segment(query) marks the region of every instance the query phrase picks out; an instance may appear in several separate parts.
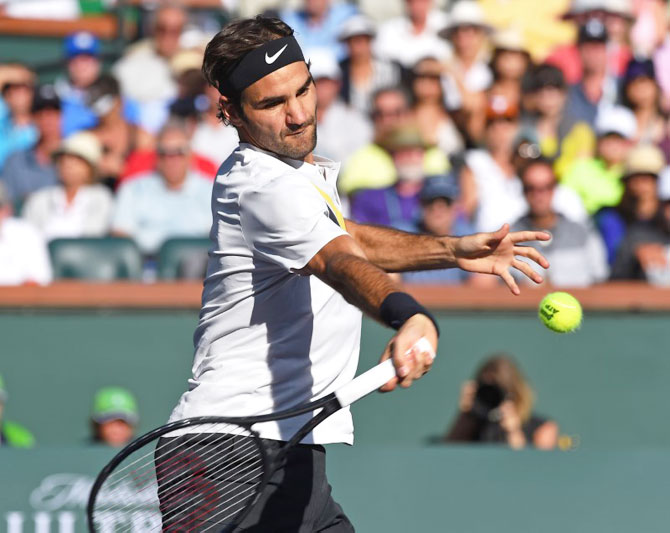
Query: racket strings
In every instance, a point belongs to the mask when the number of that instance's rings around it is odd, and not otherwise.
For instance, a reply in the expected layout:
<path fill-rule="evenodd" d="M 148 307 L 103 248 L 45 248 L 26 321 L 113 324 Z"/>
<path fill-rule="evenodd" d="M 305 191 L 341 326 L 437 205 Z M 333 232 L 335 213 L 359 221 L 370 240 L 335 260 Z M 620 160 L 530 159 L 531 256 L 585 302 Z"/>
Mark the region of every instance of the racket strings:
<path fill-rule="evenodd" d="M 110 475 L 101 487 L 93 513 L 94 522 L 98 523 L 98 530 L 107 532 L 128 531 L 167 531 L 178 532 L 202 531 L 223 526 L 227 521 L 231 521 L 251 502 L 261 486 L 265 470 L 265 460 L 258 442 L 246 428 L 233 425 L 215 426 L 210 423 L 203 427 L 196 427 L 189 430 L 199 432 L 182 435 L 168 434 L 156 444 L 150 443 L 128 457 Z"/>
<path fill-rule="evenodd" d="M 229 499 L 222 502 L 235 498 L 237 504 L 239 499 L 234 486 L 223 492 L 219 492 L 215 482 L 206 490 L 201 490 L 194 494 L 188 501 L 178 502 L 181 492 L 190 490 L 201 482 L 196 476 L 185 477 L 185 483 L 172 486 L 175 480 L 182 473 L 178 473 L 174 479 L 165 480 L 165 484 L 170 486 L 170 492 L 174 492 L 173 496 L 161 499 L 161 507 L 169 510 L 171 505 L 176 507 L 163 513 L 163 519 L 166 521 L 180 511 L 182 505 L 189 505 L 199 498 L 206 498 L 215 495 L 221 500 L 225 496 L 233 493 Z M 215 454 L 210 457 L 217 457 L 215 462 L 209 465 L 215 471 L 223 465 L 229 470 L 241 463 L 249 463 L 246 467 L 235 470 L 235 476 L 248 478 L 251 474 L 255 476 L 262 475 L 263 464 L 258 457 L 253 463 L 247 460 L 259 454 L 254 442 L 244 443 L 241 449 L 234 452 L 239 453 L 244 447 L 246 452 L 242 457 L 236 457 L 233 461 L 226 463 L 230 454 Z M 174 506 L 179 503 L 180 507 Z M 250 486 L 254 489 L 255 485 Z"/>

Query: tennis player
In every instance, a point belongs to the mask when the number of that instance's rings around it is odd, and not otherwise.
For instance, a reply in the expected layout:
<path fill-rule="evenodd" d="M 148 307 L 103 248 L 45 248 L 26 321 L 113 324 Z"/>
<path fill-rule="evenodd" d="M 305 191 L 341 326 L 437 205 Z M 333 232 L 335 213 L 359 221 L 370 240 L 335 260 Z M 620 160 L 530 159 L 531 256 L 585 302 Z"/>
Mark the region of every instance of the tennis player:
<path fill-rule="evenodd" d="M 237 128 L 241 143 L 219 169 L 212 195 L 212 243 L 199 321 L 194 337 L 195 351 L 192 377 L 170 420 L 199 416 L 251 416 L 287 409 L 330 393 L 354 377 L 358 362 L 362 312 L 397 330 L 381 358 L 392 358 L 398 375 L 382 388 L 388 392 L 398 386 L 407 387 L 429 370 L 433 361 L 429 353 L 410 348 L 424 336 L 436 350 L 439 332 L 435 320 L 427 310 L 397 286 L 387 272 L 455 267 L 501 276 L 515 294 L 520 292 L 508 268 L 517 268 L 537 283 L 542 278 L 514 256 L 525 256 L 547 268 L 548 262 L 533 248 L 517 246 L 518 242 L 550 238 L 541 232 L 509 233 L 507 225 L 496 232 L 457 238 L 408 234 L 390 229 L 361 225 L 343 218 L 336 186 L 339 164 L 312 154 L 316 141 L 316 95 L 311 73 L 290 27 L 276 19 L 259 17 L 231 22 L 210 41 L 205 52 L 203 71 L 208 81 L 220 91 L 221 119 Z M 279 532 L 350 532 L 353 527 L 333 497 L 326 477 L 324 443 L 353 443 L 353 426 L 349 409 L 343 409 L 315 428 L 301 445 L 292 450 L 242 525 L 240 531 Z M 306 421 L 304 417 L 254 426 L 275 450 Z M 198 530 L 215 525 L 203 515 Z M 205 444 L 200 452 L 206 464 L 207 450 Z"/>

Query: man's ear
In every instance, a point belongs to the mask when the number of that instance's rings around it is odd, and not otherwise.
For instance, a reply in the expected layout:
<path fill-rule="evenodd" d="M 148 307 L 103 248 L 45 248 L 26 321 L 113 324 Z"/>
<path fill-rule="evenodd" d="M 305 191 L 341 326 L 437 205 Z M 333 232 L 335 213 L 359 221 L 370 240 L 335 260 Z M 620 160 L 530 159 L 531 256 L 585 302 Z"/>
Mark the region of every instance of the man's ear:
<path fill-rule="evenodd" d="M 239 115 L 238 111 L 230 100 L 226 96 L 220 95 L 219 98 L 219 107 L 224 117 L 228 122 L 234 126 L 238 127 L 242 126 L 242 121 Z"/>

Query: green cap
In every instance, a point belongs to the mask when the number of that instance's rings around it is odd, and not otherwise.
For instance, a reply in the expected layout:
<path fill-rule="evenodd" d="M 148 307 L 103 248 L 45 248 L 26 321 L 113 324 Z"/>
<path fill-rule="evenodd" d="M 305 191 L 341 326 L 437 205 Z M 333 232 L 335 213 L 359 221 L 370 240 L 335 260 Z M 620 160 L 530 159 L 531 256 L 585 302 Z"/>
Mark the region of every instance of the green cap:
<path fill-rule="evenodd" d="M 137 423 L 138 419 L 138 412 L 135 399 L 131 393 L 125 389 L 118 387 L 106 387 L 99 390 L 95 396 L 93 406 L 92 421 L 100 423 L 112 420 L 123 420 L 133 425 Z"/>
<path fill-rule="evenodd" d="M 0 403 L 2 403 L 6 402 L 7 398 L 7 393 L 2 375 L 0 375 Z"/>

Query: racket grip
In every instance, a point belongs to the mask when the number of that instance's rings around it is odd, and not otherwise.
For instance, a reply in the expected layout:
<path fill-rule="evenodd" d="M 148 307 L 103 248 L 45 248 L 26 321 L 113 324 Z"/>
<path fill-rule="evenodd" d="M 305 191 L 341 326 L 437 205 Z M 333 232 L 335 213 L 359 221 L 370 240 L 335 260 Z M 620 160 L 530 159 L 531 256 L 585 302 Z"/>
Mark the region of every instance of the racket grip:
<path fill-rule="evenodd" d="M 388 359 L 379 364 L 360 375 L 353 380 L 336 391 L 335 395 L 342 407 L 350 405 L 356 401 L 381 387 L 396 376 L 396 370 L 392 359 Z M 424 336 L 414 344 L 413 348 L 430 353 L 433 359 L 435 358 L 435 353 L 429 341 Z"/>

